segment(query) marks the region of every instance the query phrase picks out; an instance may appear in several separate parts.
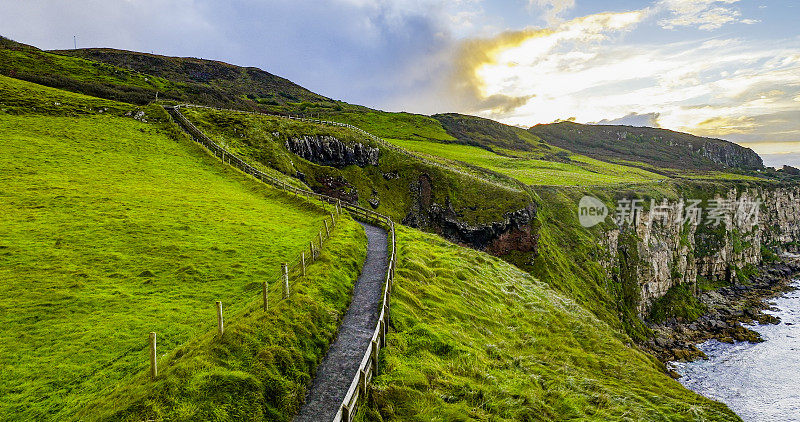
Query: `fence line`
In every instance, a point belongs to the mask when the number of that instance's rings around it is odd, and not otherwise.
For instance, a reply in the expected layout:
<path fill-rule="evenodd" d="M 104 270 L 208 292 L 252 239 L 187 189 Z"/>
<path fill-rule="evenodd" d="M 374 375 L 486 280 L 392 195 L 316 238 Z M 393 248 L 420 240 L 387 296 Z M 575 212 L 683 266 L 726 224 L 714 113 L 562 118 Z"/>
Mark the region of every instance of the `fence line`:
<path fill-rule="evenodd" d="M 379 350 L 386 346 L 386 335 L 388 331 L 390 297 L 393 285 L 396 265 L 396 236 L 394 223 L 391 218 L 366 208 L 308 190 L 295 187 L 262 172 L 211 140 L 181 113 L 180 106 L 164 107 L 181 127 L 189 133 L 194 141 L 199 143 L 223 161 L 264 182 L 282 190 L 310 200 L 316 200 L 333 206 L 338 215 L 343 208 L 355 218 L 384 226 L 390 234 L 390 257 L 386 271 L 381 311 L 369 345 L 363 357 L 356 373 L 333 421 L 338 422 L 350 422 L 357 408 L 359 400 L 365 396 L 367 385 L 377 373 Z M 278 279 L 285 277 L 286 272 L 301 266 L 304 274 L 305 266 L 305 252 L 302 253 L 289 269 L 282 272 Z M 323 237 L 330 238 L 330 230 L 320 231 L 320 245 L 316 252 L 321 252 Z M 377 140 L 378 138 L 351 125 L 329 122 L 341 126 L 349 127 L 364 133 Z M 316 259 L 313 240 L 310 244 L 310 262 Z M 332 226 L 336 226 L 335 215 L 331 212 Z M 222 330 L 221 316 L 218 329 Z"/>
<path fill-rule="evenodd" d="M 178 104 L 175 108 L 200 108 L 220 111 L 251 114 L 251 115 L 277 117 L 307 122 L 347 128 L 355 131 L 378 143 L 379 145 L 420 161 L 426 164 L 467 177 L 480 180 L 482 182 L 487 183 L 499 188 L 516 192 L 521 192 L 522 190 L 498 183 L 458 169 L 446 166 L 438 162 L 429 159 L 410 151 L 397 146 L 379 137 L 356 126 L 350 124 L 326 120 L 287 115 L 280 114 L 230 109 L 190 104 Z"/>

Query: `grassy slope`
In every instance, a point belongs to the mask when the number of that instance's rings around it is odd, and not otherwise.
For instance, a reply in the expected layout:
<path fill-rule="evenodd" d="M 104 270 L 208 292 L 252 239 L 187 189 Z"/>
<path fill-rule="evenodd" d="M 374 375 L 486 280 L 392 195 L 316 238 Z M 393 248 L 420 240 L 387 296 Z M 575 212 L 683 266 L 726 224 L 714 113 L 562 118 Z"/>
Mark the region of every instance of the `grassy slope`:
<path fill-rule="evenodd" d="M 499 219 L 504 213 L 524 208 L 531 199 L 526 192 L 487 182 L 481 179 L 452 172 L 442 168 L 426 164 L 407 155 L 388 149 L 381 149 L 379 165 L 361 168 L 354 165 L 341 169 L 317 165 L 290 153 L 284 145 L 286 136 L 325 135 L 335 136 L 345 142 L 360 142 L 376 146 L 375 142 L 366 139 L 361 135 L 348 129 L 287 120 L 282 118 L 216 111 L 205 109 L 187 109 L 184 114 L 210 136 L 251 160 L 276 169 L 285 175 L 294 177 L 299 172 L 303 174 L 307 184 L 316 189 L 322 188 L 318 180 L 341 177 L 357 189 L 360 202 L 367 207 L 367 200 L 374 195 L 381 199 L 377 211 L 401 220 L 407 215 L 412 204 L 409 186 L 423 174 L 428 174 L 433 181 L 432 201 L 439 204 L 451 203 L 463 220 L 471 224 L 485 223 Z M 487 195 L 495 199 L 491 207 L 482 206 Z M 386 178 L 384 174 L 395 174 L 397 178 Z"/>
<path fill-rule="evenodd" d="M 218 61 L 184 57 L 172 57 L 113 49 L 95 48 L 93 49 L 63 50 L 53 52 L 63 56 L 77 57 L 154 75 L 174 83 L 178 89 L 161 93 L 178 98 L 188 98 L 195 102 L 225 104 L 236 107 L 255 108 L 258 103 L 271 104 L 280 104 L 293 101 L 332 102 L 332 100 L 312 92 L 285 79 L 253 67 L 241 67 Z"/>
<path fill-rule="evenodd" d="M 739 420 L 736 416 L 722 405 L 690 392 L 664 374 L 654 359 L 625 345 L 625 337 L 612 330 L 592 314 L 511 265 L 482 253 L 452 245 L 436 237 L 408 229 L 399 231 L 399 261 L 392 308 L 393 329 L 388 337 L 389 347 L 382 352 L 382 373 L 377 379 L 373 392 L 373 408 L 360 416 L 367 420 L 375 420 L 377 411 L 384 420 L 423 421 L 487 420 L 501 421 L 586 419 L 593 420 Z"/>
<path fill-rule="evenodd" d="M 0 329 L 0 361 L 4 375 L 0 380 L 0 418 L 59 419 L 72 415 L 89 401 L 147 367 L 147 332 L 159 332 L 159 353 L 166 353 L 214 326 L 214 300 L 222 300 L 230 317 L 241 310 L 261 291 L 258 283 L 277 274 L 280 263 L 294 258 L 317 233 L 326 214 L 314 206 L 302 204 L 218 163 L 185 138 L 171 139 L 157 122 L 149 124 L 120 116 L 138 110 L 133 106 L 76 95 L 0 76 L 0 131 L 5 135 L 0 148 L 0 280 L 0 310 L 4 323 Z M 283 365 L 300 365 L 289 372 L 276 363 L 266 364 L 287 385 L 285 395 L 299 395 L 335 326 L 335 314 L 346 306 L 346 289 L 358 267 L 359 253 L 341 254 L 342 276 L 325 283 L 336 292 L 331 299 L 282 322 L 305 327 L 292 336 Z M 166 117 L 159 108 L 149 108 L 144 117 L 152 121 Z M 364 243 L 351 227 L 346 230 L 348 244 Z"/>
<path fill-rule="evenodd" d="M 50 53 L 0 37 L 0 74 L 38 83 L 49 86 L 109 99 L 115 99 L 139 104 L 143 104 L 154 99 L 157 92 L 178 91 L 185 88 L 168 80 L 111 65 L 78 58 L 62 56 Z"/>
<path fill-rule="evenodd" d="M 293 282 L 290 300 L 279 301 L 277 289 L 272 289 L 269 312 L 262 311 L 260 300 L 253 301 L 234 318 L 228 317 L 225 335 L 221 338 L 210 332 L 161 358 L 161 373 L 155 383 L 142 374 L 117 387 L 112 393 L 83 408 L 77 415 L 78 419 L 117 421 L 165 420 L 266 421 L 290 421 L 301 405 L 317 364 L 322 358 L 348 305 L 353 282 L 360 271 L 366 250 L 352 245 L 366 243 L 362 227 L 350 219 L 341 219 L 319 259 L 307 268 L 307 277 Z"/>
<path fill-rule="evenodd" d="M 44 51 L 0 37 L 0 74 L 74 92 L 138 104 L 145 104 L 155 99 L 157 94 L 159 99 L 247 109 L 256 109 L 263 100 L 277 105 L 292 101 L 310 101 L 332 103 L 330 99 L 313 93 L 287 80 L 254 68 L 244 68 L 216 61 L 187 58 L 179 58 L 109 49 L 89 49 L 61 51 L 57 53 Z"/>
<path fill-rule="evenodd" d="M 462 162 L 506 175 L 529 185 L 553 185 L 564 186 L 597 185 L 625 183 L 641 183 L 665 178 L 663 176 L 640 169 L 601 161 L 573 154 L 568 154 L 569 161 L 563 162 L 532 158 L 516 158 L 498 154 L 479 147 L 466 145 L 456 145 L 425 141 L 408 141 L 395 139 L 392 142 L 411 151 Z"/>
<path fill-rule="evenodd" d="M 553 151 L 553 147 L 549 146 L 536 136 L 524 129 L 507 125 L 492 120 L 474 116 L 452 113 L 432 115 L 432 117 L 440 122 L 447 133 L 456 138 L 459 143 L 481 147 L 490 150 L 497 148 L 519 151 L 547 153 Z"/>
<path fill-rule="evenodd" d="M 335 113 L 319 108 L 308 108 L 309 112 L 319 112 L 323 118 L 352 124 L 383 138 L 403 148 L 430 156 L 444 158 L 443 162 L 458 168 L 458 163 L 448 162 L 453 160 L 482 169 L 486 169 L 531 185 L 598 185 L 650 181 L 664 177 L 638 168 L 605 162 L 574 154 L 566 154 L 562 157 L 553 157 L 558 148 L 545 148 L 530 135 L 519 137 L 514 129 L 504 127 L 500 134 L 509 135 L 504 132 L 510 130 L 515 138 L 511 140 L 490 142 L 489 138 L 496 131 L 480 132 L 486 125 L 470 127 L 469 137 L 459 140 L 447 131 L 440 121 L 430 117 L 406 113 L 391 113 L 375 111 L 347 111 Z M 502 125 L 495 122 L 489 129 Z M 458 135 L 463 133 L 455 130 L 453 134 Z"/>
<path fill-rule="evenodd" d="M 324 104 L 305 103 L 301 109 L 292 106 L 274 107 L 272 111 L 318 115 L 325 119 L 352 124 L 405 149 L 426 155 L 435 160 L 463 171 L 473 172 L 485 178 L 499 175 L 511 178 L 530 185 L 606 185 L 622 183 L 644 183 L 665 177 L 633 166 L 606 162 L 575 154 L 543 144 L 534 136 L 522 129 L 509 127 L 498 123 L 470 116 L 450 115 L 439 115 L 431 117 L 408 113 L 390 113 L 345 104 L 338 107 L 338 111 Z M 451 122 L 477 122 L 464 128 Z M 450 123 L 450 132 L 442 123 Z"/>

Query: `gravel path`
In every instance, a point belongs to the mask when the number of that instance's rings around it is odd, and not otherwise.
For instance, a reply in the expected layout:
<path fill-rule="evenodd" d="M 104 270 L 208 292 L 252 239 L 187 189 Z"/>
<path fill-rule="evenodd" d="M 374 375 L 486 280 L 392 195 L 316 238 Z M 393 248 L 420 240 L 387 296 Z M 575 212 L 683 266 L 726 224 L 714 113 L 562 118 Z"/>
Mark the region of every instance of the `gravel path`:
<path fill-rule="evenodd" d="M 306 401 L 295 419 L 295 422 L 323 422 L 332 421 L 357 371 L 371 338 L 377 323 L 380 311 L 380 301 L 388 263 L 387 248 L 387 232 L 383 229 L 369 224 L 359 223 L 364 227 L 368 240 L 367 256 L 361 274 L 354 287 L 349 308 L 340 325 L 337 336 L 317 370 L 316 376 L 306 397 Z"/>

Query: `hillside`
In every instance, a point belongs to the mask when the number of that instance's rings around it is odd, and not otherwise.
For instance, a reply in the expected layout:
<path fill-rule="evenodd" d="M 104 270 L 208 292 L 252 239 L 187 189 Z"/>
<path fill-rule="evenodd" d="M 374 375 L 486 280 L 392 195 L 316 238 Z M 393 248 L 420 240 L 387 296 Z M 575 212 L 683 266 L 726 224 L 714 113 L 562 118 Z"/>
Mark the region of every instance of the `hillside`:
<path fill-rule="evenodd" d="M 180 58 L 109 49 L 70 50 L 50 52 L 0 37 L 0 74 L 74 92 L 137 104 L 145 104 L 158 98 L 168 100 L 237 108 L 253 109 L 262 104 L 280 104 L 305 101 L 330 102 L 327 98 L 313 93 L 289 81 L 258 69 L 235 66 L 217 61 L 188 58 Z"/>
<path fill-rule="evenodd" d="M 661 129 L 643 127 L 600 125 L 586 125 L 569 122 L 561 122 L 552 124 L 540 124 L 532 127 L 528 130 L 549 144 L 603 160 L 629 164 L 644 163 L 650 169 L 669 174 L 679 175 L 681 171 L 709 171 L 730 169 L 755 170 L 764 168 L 762 160 L 756 153 L 749 149 L 724 140 L 698 137 L 690 134 Z"/>
<path fill-rule="evenodd" d="M 222 413 L 205 393 L 173 390 L 177 380 L 196 389 L 215 391 L 225 400 L 223 386 L 250 382 L 252 371 L 267 371 L 278 389 L 256 404 L 263 412 L 290 416 L 296 408 L 316 363 L 335 333 L 338 316 L 347 306 L 348 292 L 363 259 L 363 232 L 357 224 L 342 219 L 331 254 L 309 269 L 309 277 L 296 287 L 291 311 L 266 316 L 251 309 L 261 293 L 261 281 L 275 279 L 283 262 L 292 262 L 318 233 L 330 211 L 298 201 L 227 167 L 175 132 L 161 107 L 143 108 L 60 91 L 0 76 L 0 212 L 0 315 L 4 315 L 0 333 L 0 368 L 0 420 L 72 420 L 92 403 L 118 390 L 115 401 L 102 400 L 101 410 L 82 414 L 93 419 L 118 409 L 125 409 L 148 395 L 146 410 L 136 407 L 133 413 L 172 415 L 190 408 L 201 420 Z M 159 355 L 188 354 L 193 357 L 177 360 L 156 385 L 146 382 L 148 332 L 158 332 Z M 253 356 L 223 351 L 253 348 L 253 353 L 272 348 L 263 338 L 280 342 L 279 360 L 262 362 L 257 368 L 244 366 Z M 208 340 L 215 324 L 214 302 L 221 299 L 231 328 L 223 346 Z M 269 293 L 277 304 L 281 291 L 276 282 Z M 245 312 L 252 314 L 243 321 L 236 317 Z"/>
<path fill-rule="evenodd" d="M 690 392 L 664 374 L 654 359 L 626 345 L 628 340 L 587 311 L 517 268 L 490 256 L 455 246 L 435 237 L 404 228 L 399 236 L 398 288 L 394 298 L 394 325 L 384 357 L 384 372 L 378 378 L 373 392 L 374 408 L 363 413 L 364 420 L 403 421 L 460 420 L 530 421 L 575 420 L 681 420 L 736 421 L 740 419 L 722 405 Z"/>
<path fill-rule="evenodd" d="M 539 138 L 524 129 L 499 123 L 492 120 L 472 116 L 453 113 L 439 114 L 431 116 L 441 123 L 446 132 L 460 143 L 484 148 L 492 151 L 497 148 L 507 150 L 534 152 L 539 151 L 543 154 L 555 152 Z"/>
<path fill-rule="evenodd" d="M 187 100 L 202 104 L 210 103 L 231 106 L 252 106 L 256 103 L 270 105 L 304 101 L 317 102 L 331 102 L 332 100 L 314 93 L 290 81 L 257 68 L 236 66 L 218 61 L 184 57 L 172 57 L 112 49 L 97 48 L 93 49 L 59 50 L 51 51 L 55 54 L 86 59 L 107 64 L 141 73 L 153 75 L 183 86 L 182 92 L 188 96 Z M 169 99 L 173 92 L 168 91 L 163 93 Z"/>

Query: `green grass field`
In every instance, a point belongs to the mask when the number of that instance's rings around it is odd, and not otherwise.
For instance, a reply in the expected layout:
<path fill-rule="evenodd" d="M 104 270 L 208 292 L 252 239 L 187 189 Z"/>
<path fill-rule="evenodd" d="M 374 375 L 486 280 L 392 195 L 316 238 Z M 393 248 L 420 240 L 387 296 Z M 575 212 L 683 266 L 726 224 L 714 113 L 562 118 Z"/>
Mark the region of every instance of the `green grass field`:
<path fill-rule="evenodd" d="M 340 320 L 347 308 L 353 283 L 360 272 L 366 253 L 366 238 L 362 227 L 349 218 L 342 217 L 318 259 L 307 267 L 306 277 L 293 280 L 290 299 L 279 301 L 279 290 L 272 288 L 269 311 L 262 311 L 260 298 L 249 303 L 243 312 L 228 318 L 225 334 L 221 337 L 210 331 L 171 352 L 160 360 L 161 372 L 157 380 L 152 383 L 143 372 L 83 407 L 72 419 L 79 420 L 124 421 L 162 420 L 195 421 L 199 420 L 232 421 L 291 421 L 301 405 L 316 368 L 334 337 Z"/>
<path fill-rule="evenodd" d="M 388 347 L 382 351 L 382 372 L 377 378 L 373 392 L 374 408 L 361 412 L 360 420 L 397 421 L 446 421 L 481 420 L 504 421 L 539 420 L 608 420 L 655 421 L 680 420 L 735 421 L 740 419 L 724 406 L 689 391 L 667 376 L 652 358 L 630 347 L 626 336 L 614 331 L 588 311 L 534 279 L 528 274 L 496 258 L 451 244 L 437 237 L 401 227 L 398 234 L 399 256 L 392 309 L 393 330 L 388 337 Z"/>
<path fill-rule="evenodd" d="M 351 124 L 375 135 L 387 139 L 399 139 L 445 141 L 451 142 L 457 140 L 448 134 L 439 121 L 431 117 L 418 114 L 406 113 L 397 113 L 387 112 L 346 105 L 347 109 L 342 112 L 336 113 L 320 109 L 323 118 L 329 120 Z M 313 108 L 308 112 L 314 112 Z"/>
<path fill-rule="evenodd" d="M 103 83 L 113 83 L 136 87 L 163 90 L 168 89 L 172 84 L 168 80 L 105 64 L 74 57 L 69 57 L 35 50 L 25 49 L 16 50 L 1 48 L 0 57 L 6 65 L 13 64 L 15 72 L 29 73 L 38 72 L 51 75 L 69 75 L 82 82 Z"/>
<path fill-rule="evenodd" d="M 169 354 L 186 342 L 210 331 L 216 324 L 214 301 L 222 300 L 229 318 L 245 310 L 260 293 L 260 282 L 277 276 L 280 264 L 295 259 L 320 230 L 326 211 L 287 196 L 221 164 L 186 138 L 168 136 L 161 125 L 106 114 L 135 110 L 132 106 L 67 93 L 1 77 L 0 82 L 0 134 L 0 228 L 0 313 L 4 322 L 0 328 L 0 420 L 59 420 L 72 417 L 89 402 L 132 380 L 147 367 L 147 336 L 151 330 L 159 333 L 159 355 Z M 275 373 L 294 383 L 285 393 L 299 394 L 336 327 L 336 313 L 346 308 L 347 290 L 359 268 L 359 251 L 330 257 L 331 265 L 349 269 L 332 282 L 338 294 L 313 315 L 301 313 L 295 321 L 314 333 L 308 338 L 293 332 L 300 355 L 286 358 L 303 362 L 303 369 Z M 343 223 L 344 242 L 351 246 L 363 244 L 357 224 Z M 146 118 L 158 121 L 156 108 Z"/>
<path fill-rule="evenodd" d="M 561 162 L 532 158 L 516 158 L 500 155 L 479 147 L 465 145 L 447 144 L 437 142 L 391 139 L 391 142 L 406 149 L 432 157 L 436 157 L 463 162 L 509 176 L 529 185 L 545 185 L 568 186 L 603 185 L 626 183 L 644 183 L 666 178 L 665 177 L 642 169 L 609 163 L 574 154 L 569 154 L 570 162 Z"/>

